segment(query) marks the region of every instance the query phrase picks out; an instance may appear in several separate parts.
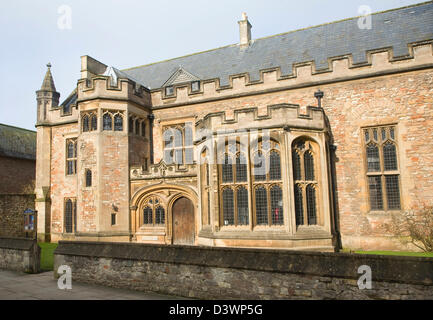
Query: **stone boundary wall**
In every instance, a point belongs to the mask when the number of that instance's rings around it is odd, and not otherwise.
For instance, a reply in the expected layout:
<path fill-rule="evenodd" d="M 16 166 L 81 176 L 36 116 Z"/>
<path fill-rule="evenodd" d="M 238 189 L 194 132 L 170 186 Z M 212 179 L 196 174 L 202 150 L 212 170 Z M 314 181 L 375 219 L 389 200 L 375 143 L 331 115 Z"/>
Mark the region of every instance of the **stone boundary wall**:
<path fill-rule="evenodd" d="M 54 255 L 54 271 L 61 265 L 69 265 L 72 270 L 72 281 L 92 283 L 115 287 L 162 293 L 201 299 L 433 299 L 433 259 L 427 258 L 364 255 L 333 253 L 295 252 L 276 250 L 152 245 L 144 244 L 92 242 L 74 242 L 60 241 Z M 360 274 L 357 273 L 358 266 L 367 265 L 372 268 L 372 290 L 359 290 L 357 283 Z"/>
<path fill-rule="evenodd" d="M 19 271 L 30 273 L 38 273 L 40 270 L 40 254 L 41 250 L 37 243 L 37 241 L 33 239 L 13 238 L 0 238 L 0 269 L 3 269 Z"/>

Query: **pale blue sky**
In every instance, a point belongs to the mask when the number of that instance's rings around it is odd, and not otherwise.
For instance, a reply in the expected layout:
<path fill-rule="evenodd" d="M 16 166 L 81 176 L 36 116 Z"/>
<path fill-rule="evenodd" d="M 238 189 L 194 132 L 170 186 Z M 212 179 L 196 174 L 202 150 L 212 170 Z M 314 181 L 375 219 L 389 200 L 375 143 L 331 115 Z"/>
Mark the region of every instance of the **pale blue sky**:
<path fill-rule="evenodd" d="M 253 27 L 252 38 L 254 39 L 346 18 L 358 16 L 358 6 L 367 5 L 375 12 L 423 2 L 419 0 L 308 0 L 300 1 L 278 0 L 185 0 L 181 1 L 165 0 L 154 1 L 112 0 L 40 0 L 36 1 L 15 0 L 0 2 L 0 40 L 1 44 L 0 57 L 0 123 L 21 127 L 34 130 L 36 111 L 35 91 L 40 88 L 46 69 L 46 63 L 51 62 L 56 88 L 61 93 L 61 103 L 74 88 L 80 72 L 80 56 L 89 55 L 106 64 L 122 69 L 159 61 L 192 53 L 211 49 L 239 42 L 238 23 L 242 12 L 246 12 Z M 72 29 L 64 30 L 58 29 L 58 8 L 63 5 L 68 5 L 72 10 Z"/>

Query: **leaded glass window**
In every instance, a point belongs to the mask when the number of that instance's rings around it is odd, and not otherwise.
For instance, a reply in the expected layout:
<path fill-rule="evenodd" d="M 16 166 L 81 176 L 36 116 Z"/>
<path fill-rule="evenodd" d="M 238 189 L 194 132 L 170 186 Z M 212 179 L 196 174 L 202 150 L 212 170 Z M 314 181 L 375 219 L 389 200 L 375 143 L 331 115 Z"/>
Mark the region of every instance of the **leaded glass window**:
<path fill-rule="evenodd" d="M 89 130 L 89 117 L 90 116 L 86 115 L 82 118 L 83 120 L 82 127 L 83 127 L 82 131 L 84 132 L 88 132 Z"/>
<path fill-rule="evenodd" d="M 66 140 L 66 173 L 67 175 L 71 175 L 76 174 L 77 170 L 77 149 L 76 144 L 77 146 L 77 140 L 75 139 L 70 139 Z"/>
<path fill-rule="evenodd" d="M 96 115 L 92 115 L 91 118 L 91 129 L 92 131 L 96 131 L 97 129 L 97 117 Z"/>
<path fill-rule="evenodd" d="M 370 210 L 401 210 L 400 180 L 398 172 L 398 164 L 397 149 L 398 145 L 396 139 L 396 126 L 382 126 L 374 128 L 367 128 L 363 130 L 373 137 L 375 141 L 371 143 L 366 136 L 364 142 L 366 146 L 367 182 L 369 193 L 369 200 Z"/>
<path fill-rule="evenodd" d="M 293 177 L 294 179 L 294 197 L 296 224 L 297 226 L 310 225 L 314 225 L 318 224 L 318 210 L 316 196 L 317 191 L 319 188 L 317 173 L 315 170 L 315 162 L 318 156 L 318 145 L 309 140 L 300 138 L 292 144 Z"/>
<path fill-rule="evenodd" d="M 316 225 L 317 223 L 317 218 L 316 197 L 316 191 L 314 186 L 312 185 L 308 185 L 306 189 L 306 194 L 308 218 L 308 224 L 311 225 Z"/>
<path fill-rule="evenodd" d="M 248 225 L 249 223 L 249 215 L 248 196 L 248 192 L 246 188 L 244 187 L 240 187 L 237 191 L 237 207 L 238 225 Z"/>
<path fill-rule="evenodd" d="M 64 212 L 64 232 L 67 233 L 72 233 L 76 232 L 77 217 L 76 216 L 76 199 L 65 199 Z"/>
<path fill-rule="evenodd" d="M 384 166 L 384 170 L 387 171 L 392 171 L 397 170 L 397 161 L 396 148 L 394 144 L 389 142 L 388 142 L 384 144 L 383 148 Z"/>
<path fill-rule="evenodd" d="M 283 211 L 283 200 L 282 189 L 277 185 L 271 187 L 270 192 L 271 203 L 272 219 L 272 224 L 275 225 L 282 225 L 284 224 Z"/>
<path fill-rule="evenodd" d="M 303 193 L 302 186 L 298 185 L 295 185 L 295 196 L 294 194 L 295 206 L 296 224 L 297 226 L 305 224 L 304 223 L 304 218 L 303 199 Z"/>
<path fill-rule="evenodd" d="M 103 129 L 104 131 L 108 131 L 112 130 L 112 118 L 110 114 L 109 113 L 105 113 L 103 116 Z"/>
<path fill-rule="evenodd" d="M 380 171 L 380 163 L 379 150 L 376 144 L 371 144 L 367 146 L 367 153 L 368 171 L 371 172 L 375 172 Z"/>
<path fill-rule="evenodd" d="M 114 131 L 123 131 L 123 118 L 120 114 L 116 114 L 114 117 Z"/>
<path fill-rule="evenodd" d="M 233 182 L 233 169 L 231 157 L 230 157 L 227 155 L 225 155 L 224 158 L 224 162 L 222 165 L 222 182 L 224 183 Z"/>
<path fill-rule="evenodd" d="M 152 209 L 149 207 L 145 207 L 143 210 L 143 220 L 144 224 L 153 224 L 153 220 Z"/>
<path fill-rule="evenodd" d="M 267 225 L 268 223 L 268 210 L 267 197 L 267 193 L 266 189 L 262 186 L 261 186 L 257 188 L 256 187 L 255 193 L 256 215 L 256 220 L 257 225 Z"/>
<path fill-rule="evenodd" d="M 236 181 L 239 182 L 246 182 L 247 180 L 247 164 L 246 159 L 243 154 L 241 154 L 241 153 L 237 155 L 236 160 Z"/>
<path fill-rule="evenodd" d="M 270 180 L 281 180 L 281 166 L 280 155 L 278 152 L 274 151 L 273 150 L 270 154 L 270 163 L 269 168 Z"/>
<path fill-rule="evenodd" d="M 225 226 L 234 225 L 234 199 L 233 190 L 229 188 L 227 188 L 223 190 L 223 218 L 224 224 Z"/>

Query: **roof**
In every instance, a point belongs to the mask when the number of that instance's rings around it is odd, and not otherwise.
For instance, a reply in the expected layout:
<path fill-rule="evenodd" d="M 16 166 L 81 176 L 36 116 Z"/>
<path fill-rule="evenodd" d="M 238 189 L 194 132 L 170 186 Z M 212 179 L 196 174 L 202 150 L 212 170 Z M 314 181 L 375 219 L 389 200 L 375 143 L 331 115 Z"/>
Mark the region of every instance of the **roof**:
<path fill-rule="evenodd" d="M 121 70 L 126 74 L 152 89 L 161 88 L 180 67 L 202 80 L 219 78 L 222 86 L 229 84 L 229 76 L 248 72 L 251 81 L 260 80 L 260 70 L 275 68 L 280 68 L 282 76 L 292 74 L 293 64 L 314 61 L 317 70 L 328 69 L 328 58 L 352 54 L 354 64 L 367 63 L 367 51 L 384 48 L 393 47 L 394 58 L 409 56 L 408 44 L 433 39 L 433 2 L 424 3 L 378 13 L 372 15 L 372 29 L 359 29 L 358 24 L 359 17 L 344 20 L 259 39 L 253 40 L 249 47 L 241 49 L 239 45 L 233 45 L 134 68 Z"/>
<path fill-rule="evenodd" d="M 56 89 L 54 83 L 53 77 L 51 71 L 50 72 L 51 65 L 49 62 L 47 65 L 48 68 L 45 75 L 41 88 L 41 90 L 45 91 L 56 92 Z"/>
<path fill-rule="evenodd" d="M 34 131 L 2 124 L 0 124 L 0 156 L 4 156 L 23 159 L 36 160 L 36 132 Z"/>

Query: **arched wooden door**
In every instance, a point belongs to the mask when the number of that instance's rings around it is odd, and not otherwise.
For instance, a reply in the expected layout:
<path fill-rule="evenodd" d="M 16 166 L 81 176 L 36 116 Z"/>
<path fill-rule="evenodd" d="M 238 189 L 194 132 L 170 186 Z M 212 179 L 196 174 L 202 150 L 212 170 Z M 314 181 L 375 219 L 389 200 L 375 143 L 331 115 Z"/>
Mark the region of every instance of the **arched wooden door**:
<path fill-rule="evenodd" d="M 194 207 L 192 201 L 184 197 L 182 197 L 175 201 L 172 208 L 173 220 L 173 244 L 182 245 L 193 245 L 195 237 Z"/>

